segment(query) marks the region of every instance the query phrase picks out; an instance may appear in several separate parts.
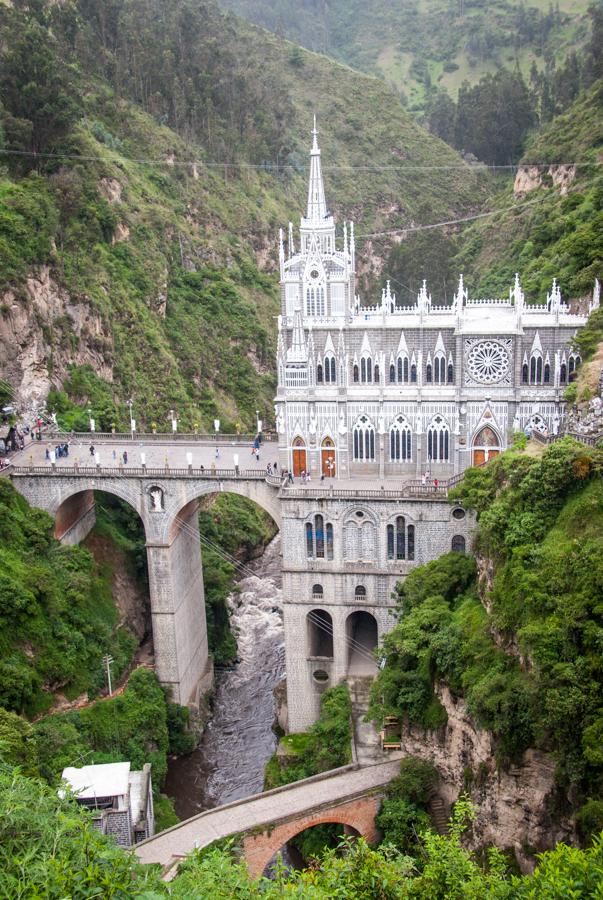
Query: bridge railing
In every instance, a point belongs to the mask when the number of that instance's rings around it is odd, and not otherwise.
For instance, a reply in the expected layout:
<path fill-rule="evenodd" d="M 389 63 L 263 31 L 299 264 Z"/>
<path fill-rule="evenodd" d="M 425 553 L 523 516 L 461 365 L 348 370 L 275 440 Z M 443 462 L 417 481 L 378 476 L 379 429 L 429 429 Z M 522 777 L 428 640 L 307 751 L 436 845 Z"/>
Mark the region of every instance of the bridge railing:
<path fill-rule="evenodd" d="M 171 432 L 82 432 L 48 431 L 43 435 L 46 441 L 64 442 L 69 439 L 84 443 L 106 442 L 121 443 L 171 443 L 228 444 L 252 444 L 256 438 L 257 434 L 197 433 Z M 262 443 L 274 443 L 279 439 L 275 431 L 262 431 Z"/>
<path fill-rule="evenodd" d="M 248 470 L 231 468 L 225 469 L 219 469 L 192 467 L 174 467 L 170 466 L 156 467 L 123 465 L 109 466 L 83 466 L 75 465 L 71 466 L 47 464 L 48 465 L 11 466 L 9 470 L 11 475 L 33 475 L 79 477 L 87 478 L 132 476 L 165 478 L 170 477 L 192 477 L 219 481 L 236 479 L 264 481 L 268 480 L 265 472 L 257 469 Z"/>

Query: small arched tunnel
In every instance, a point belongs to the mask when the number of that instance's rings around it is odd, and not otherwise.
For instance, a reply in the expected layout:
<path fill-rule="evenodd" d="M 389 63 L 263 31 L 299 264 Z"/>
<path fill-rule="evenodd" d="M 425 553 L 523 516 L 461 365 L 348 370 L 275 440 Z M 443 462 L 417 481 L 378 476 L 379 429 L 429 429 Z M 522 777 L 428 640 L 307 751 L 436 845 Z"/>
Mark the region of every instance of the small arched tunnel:
<path fill-rule="evenodd" d="M 332 616 L 327 611 L 320 609 L 313 609 L 307 615 L 307 627 L 308 649 L 309 656 L 313 658 L 333 658 L 333 625 Z"/>
<path fill-rule="evenodd" d="M 353 826 L 337 822 L 325 822 L 308 827 L 297 833 L 285 844 L 279 848 L 269 861 L 263 873 L 268 876 L 275 867 L 279 856 L 288 867 L 300 870 L 307 868 L 313 858 L 319 856 L 327 849 L 336 849 L 345 838 L 356 838 L 360 836 L 358 830 Z"/>
<path fill-rule="evenodd" d="M 374 675 L 376 670 L 376 662 L 373 655 L 378 643 L 378 628 L 376 619 L 372 614 L 364 610 L 352 612 L 348 617 L 346 623 L 346 636 L 348 648 L 348 675 Z"/>
<path fill-rule="evenodd" d="M 344 834 L 361 836 L 371 845 L 377 843 L 379 834 L 375 821 L 381 802 L 381 797 L 373 793 L 366 796 L 361 796 L 330 809 L 323 809 L 314 813 L 308 813 L 290 821 L 275 824 L 265 831 L 246 835 L 243 840 L 243 850 L 249 872 L 253 878 L 260 877 L 265 871 L 277 853 L 294 838 L 319 825 L 336 824 L 343 826 Z M 320 790 L 320 783 L 315 788 L 318 797 Z"/>

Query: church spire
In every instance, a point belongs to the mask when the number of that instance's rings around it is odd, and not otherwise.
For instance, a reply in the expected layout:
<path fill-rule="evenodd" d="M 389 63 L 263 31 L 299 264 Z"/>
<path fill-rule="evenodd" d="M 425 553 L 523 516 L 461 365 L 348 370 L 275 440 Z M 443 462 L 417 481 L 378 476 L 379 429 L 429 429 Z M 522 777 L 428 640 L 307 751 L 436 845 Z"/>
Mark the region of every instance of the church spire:
<path fill-rule="evenodd" d="M 316 127 L 316 116 L 314 116 L 314 126 L 312 131 L 313 139 L 310 162 L 310 174 L 308 190 L 308 198 L 306 218 L 309 222 L 319 224 L 326 218 L 328 214 L 325 197 L 321 166 L 321 153 L 318 143 L 318 131 Z"/>

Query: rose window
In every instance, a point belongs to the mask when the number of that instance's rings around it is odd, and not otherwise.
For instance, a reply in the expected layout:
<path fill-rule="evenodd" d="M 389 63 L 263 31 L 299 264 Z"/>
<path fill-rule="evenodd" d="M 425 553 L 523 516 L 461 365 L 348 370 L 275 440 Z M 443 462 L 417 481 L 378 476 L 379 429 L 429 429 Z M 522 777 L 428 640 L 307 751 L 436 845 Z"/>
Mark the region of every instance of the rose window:
<path fill-rule="evenodd" d="M 470 351 L 467 358 L 467 368 L 472 378 L 479 383 L 490 384 L 500 381 L 507 373 L 509 369 L 509 362 L 507 353 L 504 347 L 496 341 L 483 341 L 474 346 Z"/>

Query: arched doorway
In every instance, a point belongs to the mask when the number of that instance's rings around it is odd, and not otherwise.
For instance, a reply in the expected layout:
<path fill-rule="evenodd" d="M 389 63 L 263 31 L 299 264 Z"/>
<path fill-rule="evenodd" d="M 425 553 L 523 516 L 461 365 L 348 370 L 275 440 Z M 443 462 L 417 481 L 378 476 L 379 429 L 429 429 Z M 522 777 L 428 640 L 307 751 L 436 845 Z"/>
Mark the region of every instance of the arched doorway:
<path fill-rule="evenodd" d="M 331 615 L 327 611 L 320 609 L 315 609 L 307 614 L 308 648 L 309 656 L 315 658 L 333 658 L 333 624 Z"/>
<path fill-rule="evenodd" d="M 376 663 L 373 657 L 373 652 L 377 646 L 378 640 L 378 628 L 376 619 L 372 614 L 364 610 L 360 610 L 350 614 L 346 622 L 346 635 L 348 647 L 348 674 L 363 675 L 373 675 L 376 671 Z"/>
<path fill-rule="evenodd" d="M 473 466 L 481 465 L 499 454 L 501 451 L 500 441 L 495 431 L 489 426 L 484 426 L 476 435 L 473 442 Z"/>
<path fill-rule="evenodd" d="M 335 446 L 333 440 L 328 437 L 322 441 L 321 458 L 321 468 L 322 474 L 325 478 L 330 477 L 335 477 L 336 471 L 336 465 Z"/>
<path fill-rule="evenodd" d="M 300 437 L 296 437 L 293 442 L 292 459 L 293 476 L 300 477 L 302 473 L 307 471 L 306 446 L 304 440 Z"/>

